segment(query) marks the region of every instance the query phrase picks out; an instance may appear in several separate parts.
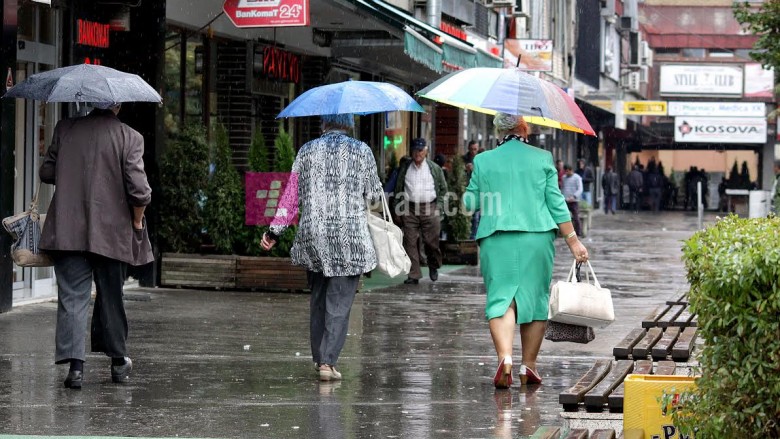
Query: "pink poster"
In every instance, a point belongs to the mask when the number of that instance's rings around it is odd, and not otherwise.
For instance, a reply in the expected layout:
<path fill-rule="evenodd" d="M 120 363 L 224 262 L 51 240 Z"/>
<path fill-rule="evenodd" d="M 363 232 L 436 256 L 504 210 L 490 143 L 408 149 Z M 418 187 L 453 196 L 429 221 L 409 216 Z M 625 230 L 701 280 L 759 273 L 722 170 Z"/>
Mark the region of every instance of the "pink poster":
<path fill-rule="evenodd" d="M 245 172 L 245 202 L 246 210 L 245 221 L 246 225 L 270 225 L 275 215 L 286 186 L 287 186 L 291 173 L 271 172 L 264 173 L 258 172 Z M 297 219 L 291 223 L 297 225 Z"/>

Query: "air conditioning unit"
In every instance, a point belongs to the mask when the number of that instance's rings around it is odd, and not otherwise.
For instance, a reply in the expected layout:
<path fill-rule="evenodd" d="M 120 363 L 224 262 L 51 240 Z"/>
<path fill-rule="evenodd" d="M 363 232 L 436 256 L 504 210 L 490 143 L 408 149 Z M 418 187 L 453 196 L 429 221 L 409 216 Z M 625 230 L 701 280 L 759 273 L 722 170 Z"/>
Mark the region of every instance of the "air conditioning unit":
<path fill-rule="evenodd" d="M 511 7 L 515 6 L 515 0 L 493 0 L 491 1 L 492 5 L 489 7 L 496 8 Z"/>
<path fill-rule="evenodd" d="M 516 0 L 512 11 L 512 15 L 516 17 L 524 17 L 529 18 L 531 17 L 530 12 L 529 0 Z"/>
<path fill-rule="evenodd" d="M 640 72 L 636 72 L 630 72 L 622 76 L 621 84 L 623 88 L 633 91 L 640 91 Z"/>
<path fill-rule="evenodd" d="M 649 45 L 647 41 L 642 41 L 640 45 L 640 64 L 646 66 L 652 67 L 653 63 L 653 52 Z"/>
<path fill-rule="evenodd" d="M 630 16 L 620 16 L 620 26 L 621 30 L 627 31 L 638 30 L 636 19 L 636 17 Z"/>
<path fill-rule="evenodd" d="M 647 83 L 649 78 L 649 67 L 647 66 L 641 66 L 639 70 L 639 79 L 640 83 Z"/>

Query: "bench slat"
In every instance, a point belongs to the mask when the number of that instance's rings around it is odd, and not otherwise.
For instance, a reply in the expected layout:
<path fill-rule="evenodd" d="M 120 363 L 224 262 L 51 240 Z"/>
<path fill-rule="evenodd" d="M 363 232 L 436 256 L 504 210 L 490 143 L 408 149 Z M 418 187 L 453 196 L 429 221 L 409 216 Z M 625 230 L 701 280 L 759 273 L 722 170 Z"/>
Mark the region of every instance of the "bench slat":
<path fill-rule="evenodd" d="M 669 327 L 663 334 L 661 338 L 652 349 L 652 358 L 657 361 L 665 360 L 671 353 L 671 349 L 680 334 L 680 327 Z"/>
<path fill-rule="evenodd" d="M 674 321 L 670 323 L 671 326 L 684 327 L 689 326 L 689 322 L 693 317 L 693 315 L 687 306 L 683 311 Z"/>
<path fill-rule="evenodd" d="M 628 374 L 633 370 L 634 362 L 631 360 L 619 360 L 615 366 L 611 368 L 611 370 L 607 377 L 601 381 L 589 391 L 585 394 L 584 399 L 586 410 L 590 412 L 599 412 L 603 410 L 604 406 L 608 401 L 608 396 L 614 389 L 620 385 Z"/>
<path fill-rule="evenodd" d="M 589 430 L 585 429 L 573 429 L 568 432 L 568 434 L 563 438 L 566 439 L 588 439 L 589 434 Z"/>
<path fill-rule="evenodd" d="M 674 346 L 673 346 L 671 354 L 674 361 L 688 361 L 692 352 L 697 335 L 697 327 L 688 327 L 683 330 Z"/>
<path fill-rule="evenodd" d="M 601 380 L 606 376 L 610 369 L 612 361 L 609 359 L 601 359 L 596 361 L 589 371 L 579 379 L 575 385 L 563 392 L 559 394 L 559 403 L 564 405 L 564 410 L 577 409 L 577 405 L 582 401 L 585 393 L 586 393 Z"/>
<path fill-rule="evenodd" d="M 652 348 L 658 341 L 662 335 L 662 329 L 655 327 L 648 329 L 647 333 L 641 341 L 634 347 L 632 351 L 632 355 L 635 360 L 643 359 L 647 358 Z"/>
<path fill-rule="evenodd" d="M 642 320 L 642 328 L 651 328 L 657 326 L 657 321 L 663 317 L 666 313 L 673 305 L 668 305 L 664 306 L 660 306 Z"/>
<path fill-rule="evenodd" d="M 654 375 L 674 375 L 676 367 L 676 363 L 673 361 L 659 361 L 656 366 L 653 372 Z"/>
<path fill-rule="evenodd" d="M 615 413 L 622 413 L 624 405 L 624 382 L 621 382 L 609 395 L 607 398 L 608 407 L 610 412 Z M 653 362 L 650 360 L 640 360 L 634 362 L 632 374 L 651 374 L 653 367 Z"/>
<path fill-rule="evenodd" d="M 593 431 L 594 432 L 590 435 L 590 439 L 615 439 L 616 434 L 614 430 L 612 429 L 597 429 Z"/>
<path fill-rule="evenodd" d="M 558 439 L 560 436 L 560 427 L 541 426 L 543 427 L 539 427 L 529 439 Z"/>
<path fill-rule="evenodd" d="M 643 339 L 646 332 L 645 329 L 638 328 L 631 331 L 618 345 L 613 348 L 613 354 L 616 359 L 628 359 L 634 346 Z"/>
<path fill-rule="evenodd" d="M 669 310 L 665 313 L 663 317 L 656 322 L 657 326 L 662 328 L 666 328 L 672 325 L 675 320 L 684 310 L 688 305 L 678 304 L 676 305 L 670 305 Z"/>
<path fill-rule="evenodd" d="M 666 303 L 667 305 L 682 304 L 687 304 L 688 302 L 688 293 L 687 291 L 676 295 L 672 298 L 667 300 Z"/>

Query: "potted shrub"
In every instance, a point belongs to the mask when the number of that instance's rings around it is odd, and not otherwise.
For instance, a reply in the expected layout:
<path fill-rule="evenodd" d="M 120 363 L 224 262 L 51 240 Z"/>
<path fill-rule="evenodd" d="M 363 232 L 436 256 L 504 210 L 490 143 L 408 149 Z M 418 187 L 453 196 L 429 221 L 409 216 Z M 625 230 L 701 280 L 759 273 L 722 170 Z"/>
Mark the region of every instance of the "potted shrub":
<path fill-rule="evenodd" d="M 260 241 L 268 226 L 245 226 L 247 256 L 238 256 L 237 261 L 237 287 L 253 289 L 258 288 L 302 291 L 308 288 L 305 268 L 292 265 L 289 255 L 297 227 L 291 226 L 280 236 L 280 240 L 271 252 L 267 252 L 260 247 Z M 249 169 L 253 172 L 290 172 L 296 155 L 291 136 L 281 128 L 279 134 L 275 141 L 274 167 L 268 166 L 268 156 L 264 136 L 257 130 L 250 148 L 249 157 Z"/>
<path fill-rule="evenodd" d="M 231 256 L 205 255 L 198 254 L 204 241 L 204 204 L 209 182 L 208 170 L 209 164 L 205 128 L 199 124 L 190 124 L 170 139 L 160 164 L 161 200 L 159 204 L 160 220 L 159 228 L 160 244 L 162 252 L 161 273 L 161 284 L 171 286 L 212 287 L 228 287 L 235 285 L 235 258 Z"/>
<path fill-rule="evenodd" d="M 718 438 L 780 438 L 780 320 L 780 217 L 745 219 L 730 215 L 712 226 L 693 235 L 683 246 L 684 259 L 691 287 L 689 298 L 692 311 L 698 314 L 699 335 L 705 343 L 699 356 L 700 376 L 696 381 L 697 388 L 684 399 L 685 403 L 674 413 L 676 423 L 688 434 L 693 433 L 697 439 Z"/>
<path fill-rule="evenodd" d="M 465 264 L 476 265 L 478 261 L 478 247 L 475 240 L 468 240 L 471 230 L 471 223 L 472 215 L 465 212 L 462 203 L 463 196 L 467 183 L 463 158 L 457 155 L 451 159 L 451 169 L 447 176 L 448 195 L 445 206 L 446 213 L 443 226 L 446 234 L 446 239 L 441 241 L 441 247 L 444 264 Z"/>

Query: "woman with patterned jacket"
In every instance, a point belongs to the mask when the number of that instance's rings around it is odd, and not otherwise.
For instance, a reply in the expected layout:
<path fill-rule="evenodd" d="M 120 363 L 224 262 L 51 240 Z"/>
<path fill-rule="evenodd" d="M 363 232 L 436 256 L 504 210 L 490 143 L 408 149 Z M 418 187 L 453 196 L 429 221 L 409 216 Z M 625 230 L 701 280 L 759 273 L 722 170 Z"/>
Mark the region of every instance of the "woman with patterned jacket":
<path fill-rule="evenodd" d="M 347 131 L 354 128 L 353 114 L 322 115 L 322 136 L 301 146 L 270 229 L 263 237 L 261 244 L 265 250 L 270 250 L 276 243 L 282 232 L 294 221 L 300 208 L 301 216 L 291 252 L 292 263 L 306 268 L 311 291 L 310 314 L 310 333 L 312 354 L 321 381 L 340 380 L 342 375 L 334 368 L 346 339 L 350 312 L 361 275 L 375 268 L 377 260 L 367 223 L 366 201 L 372 202 L 380 199 L 382 190 L 373 153 L 368 145 L 347 135 Z"/>

